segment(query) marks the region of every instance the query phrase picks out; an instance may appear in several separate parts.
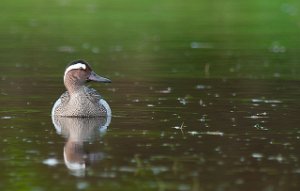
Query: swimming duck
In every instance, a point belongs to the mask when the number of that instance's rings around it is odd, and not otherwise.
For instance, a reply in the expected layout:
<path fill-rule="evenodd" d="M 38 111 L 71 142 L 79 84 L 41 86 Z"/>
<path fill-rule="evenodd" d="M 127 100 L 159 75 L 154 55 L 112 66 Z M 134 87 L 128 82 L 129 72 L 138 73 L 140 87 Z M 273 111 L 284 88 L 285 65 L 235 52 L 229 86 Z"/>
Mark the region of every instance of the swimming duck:
<path fill-rule="evenodd" d="M 70 63 L 66 68 L 64 74 L 64 84 L 67 91 L 61 95 L 59 99 L 55 103 L 53 107 L 51 112 L 52 116 L 75 117 L 90 117 L 107 116 L 111 116 L 111 110 L 108 104 L 95 89 L 90 88 L 86 86 L 86 83 L 92 81 L 106 83 L 110 83 L 111 80 L 100 76 L 95 73 L 87 62 L 83 60 L 77 60 Z"/>

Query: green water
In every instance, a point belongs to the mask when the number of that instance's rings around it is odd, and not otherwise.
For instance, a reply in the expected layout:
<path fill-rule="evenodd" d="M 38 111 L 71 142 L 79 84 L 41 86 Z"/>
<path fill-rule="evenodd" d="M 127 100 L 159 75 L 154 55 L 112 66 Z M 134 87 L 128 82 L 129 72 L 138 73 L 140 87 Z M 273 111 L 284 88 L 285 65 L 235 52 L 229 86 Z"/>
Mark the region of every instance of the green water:
<path fill-rule="evenodd" d="M 300 133 L 298 116 L 299 112 L 300 32 L 300 1 L 239 1 L 235 0 L 189 1 L 168 0 L 160 1 L 99 1 L 95 0 L 15 1 L 2 0 L 0 8 L 0 101 L 1 105 L 0 114 L 0 190 L 26 190 L 35 191 L 58 190 L 177 190 L 181 191 L 222 190 L 264 190 L 268 191 L 287 190 L 299 190 L 300 166 L 299 143 Z M 87 60 L 98 74 L 109 77 L 113 84 L 91 84 L 106 100 L 112 108 L 113 115 L 107 128 L 102 128 L 107 119 L 98 121 L 72 120 L 59 120 L 60 129 L 54 126 L 50 114 L 53 103 L 65 91 L 62 80 L 65 67 L 69 62 L 79 58 Z M 78 160 L 86 166 L 80 170 L 72 170 L 68 162 Z"/>

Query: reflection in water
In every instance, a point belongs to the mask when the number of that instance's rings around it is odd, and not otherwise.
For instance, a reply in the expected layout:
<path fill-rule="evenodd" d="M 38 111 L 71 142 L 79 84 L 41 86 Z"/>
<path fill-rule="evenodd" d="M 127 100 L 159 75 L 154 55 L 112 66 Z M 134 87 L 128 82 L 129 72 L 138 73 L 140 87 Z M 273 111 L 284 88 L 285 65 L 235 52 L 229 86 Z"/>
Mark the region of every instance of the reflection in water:
<path fill-rule="evenodd" d="M 64 160 L 67 167 L 73 175 L 78 176 L 84 176 L 86 167 L 91 164 L 104 158 L 105 154 L 102 152 L 96 152 L 90 153 L 85 150 L 84 145 L 86 141 L 90 142 L 99 139 L 105 133 L 109 125 L 111 120 L 110 116 L 105 117 L 89 118 L 70 118 L 66 117 L 52 116 L 52 121 L 56 129 L 57 133 L 65 137 L 67 140 L 63 150 Z"/>

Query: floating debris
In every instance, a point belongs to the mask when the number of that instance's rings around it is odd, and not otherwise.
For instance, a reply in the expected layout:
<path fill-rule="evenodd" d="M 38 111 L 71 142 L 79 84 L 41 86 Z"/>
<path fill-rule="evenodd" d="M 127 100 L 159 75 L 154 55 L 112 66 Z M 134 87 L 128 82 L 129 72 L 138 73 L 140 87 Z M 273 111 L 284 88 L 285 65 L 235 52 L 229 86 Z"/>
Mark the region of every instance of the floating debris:
<path fill-rule="evenodd" d="M 195 88 L 198 90 L 211 89 L 211 86 L 208 86 L 199 84 L 198 86 L 197 84 Z"/>
<path fill-rule="evenodd" d="M 203 107 L 206 107 L 207 106 L 201 98 L 199 101 L 199 105 Z"/>
<path fill-rule="evenodd" d="M 179 126 L 175 126 L 171 128 L 178 129 L 182 130 L 184 126 L 184 121 L 179 128 Z"/>
<path fill-rule="evenodd" d="M 223 132 L 217 131 L 212 131 L 202 132 L 192 131 L 188 131 L 189 134 L 194 135 L 202 134 L 203 135 L 211 135 L 218 136 L 222 136 L 225 134 Z"/>
<path fill-rule="evenodd" d="M 255 124 L 254 127 L 259 130 L 264 130 L 264 131 L 268 130 L 268 129 L 264 127 L 260 124 Z"/>
<path fill-rule="evenodd" d="M 201 105 L 201 107 L 204 103 L 202 99 L 199 100 L 199 105 Z"/>
<path fill-rule="evenodd" d="M 165 94 L 170 93 L 171 93 L 172 89 L 171 87 L 167 87 L 167 89 L 158 91 L 156 92 L 161 93 L 167 93 Z"/>
<path fill-rule="evenodd" d="M 139 99 L 135 99 L 131 101 L 137 103 L 141 101 Z"/>
<path fill-rule="evenodd" d="M 195 131 L 188 131 L 188 133 L 192 135 L 196 135 L 201 134 L 199 132 Z"/>
<path fill-rule="evenodd" d="M 284 160 L 284 157 L 283 156 L 279 154 L 280 155 L 274 156 L 269 156 L 268 159 L 271 160 L 275 160 L 280 163 Z"/>
<path fill-rule="evenodd" d="M 222 136 L 225 134 L 223 132 L 217 131 L 208 131 L 204 133 L 201 134 L 211 135 Z"/>
<path fill-rule="evenodd" d="M 264 113 L 259 113 L 256 115 L 261 116 L 266 116 L 267 114 L 267 112 L 262 112 Z"/>
<path fill-rule="evenodd" d="M 259 113 L 255 115 L 247 116 L 244 118 L 257 119 L 268 118 L 270 117 L 268 117 L 266 112 L 262 112 L 264 113 Z"/>
<path fill-rule="evenodd" d="M 252 153 L 252 157 L 258 159 L 259 159 L 263 158 L 263 154 L 259 153 Z"/>
<path fill-rule="evenodd" d="M 251 116 L 247 116 L 244 118 L 256 119 L 267 118 L 269 117 L 264 117 L 253 115 Z"/>
<path fill-rule="evenodd" d="M 45 159 L 43 162 L 43 164 L 45 164 L 49 166 L 56 166 L 59 162 L 57 159 L 53 158 L 48 158 L 50 159 Z"/>
<path fill-rule="evenodd" d="M 260 99 L 252 99 L 251 101 L 254 103 L 282 103 L 282 101 L 278 100 L 274 100 Z"/>
<path fill-rule="evenodd" d="M 202 115 L 200 119 L 198 119 L 198 121 L 203 122 L 211 121 L 207 118 L 207 115 Z"/>
<path fill-rule="evenodd" d="M 12 119 L 14 117 L 10 116 L 5 116 L 1 117 L 1 119 Z"/>
<path fill-rule="evenodd" d="M 186 105 L 188 103 L 186 99 L 187 98 L 177 98 L 177 99 L 181 104 Z"/>

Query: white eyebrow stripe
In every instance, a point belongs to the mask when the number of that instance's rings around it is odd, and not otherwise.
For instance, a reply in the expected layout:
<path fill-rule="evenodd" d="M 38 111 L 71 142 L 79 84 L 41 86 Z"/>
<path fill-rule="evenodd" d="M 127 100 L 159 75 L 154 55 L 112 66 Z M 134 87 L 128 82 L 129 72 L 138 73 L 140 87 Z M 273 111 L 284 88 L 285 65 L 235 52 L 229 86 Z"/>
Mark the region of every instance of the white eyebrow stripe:
<path fill-rule="evenodd" d="M 69 71 L 76 69 L 84 69 L 85 70 L 86 69 L 86 65 L 81 63 L 77 63 L 77 64 L 72 65 L 68 67 L 65 71 L 64 76 L 64 80 L 66 75 Z"/>

